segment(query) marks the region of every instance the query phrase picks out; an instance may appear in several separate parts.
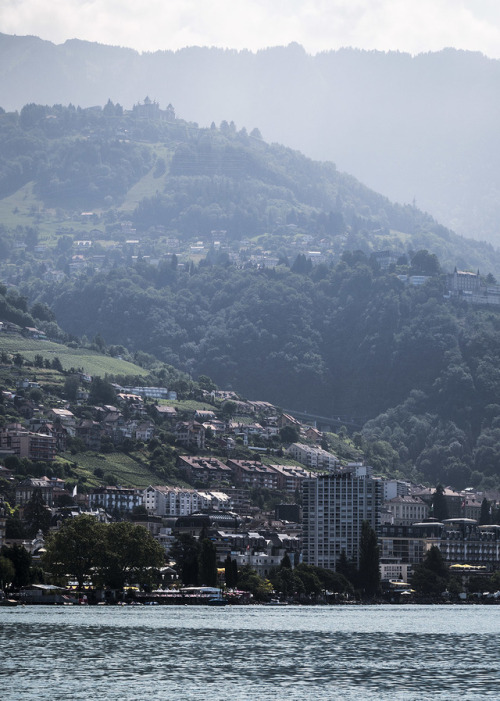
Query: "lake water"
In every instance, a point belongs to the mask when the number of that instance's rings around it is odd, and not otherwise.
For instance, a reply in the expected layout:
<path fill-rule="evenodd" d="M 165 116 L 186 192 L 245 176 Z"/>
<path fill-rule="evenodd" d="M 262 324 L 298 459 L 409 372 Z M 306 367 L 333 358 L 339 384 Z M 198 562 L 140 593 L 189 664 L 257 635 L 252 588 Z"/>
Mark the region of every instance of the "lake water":
<path fill-rule="evenodd" d="M 32 607 L 0 608 L 0 700 L 5 701 L 69 701 L 98 699 L 102 701 L 154 701 L 158 700 L 259 701 L 379 700 L 406 701 L 500 699 L 500 606 L 385 606 L 279 607 L 251 606 L 218 608 L 187 606 L 135 607 Z"/>

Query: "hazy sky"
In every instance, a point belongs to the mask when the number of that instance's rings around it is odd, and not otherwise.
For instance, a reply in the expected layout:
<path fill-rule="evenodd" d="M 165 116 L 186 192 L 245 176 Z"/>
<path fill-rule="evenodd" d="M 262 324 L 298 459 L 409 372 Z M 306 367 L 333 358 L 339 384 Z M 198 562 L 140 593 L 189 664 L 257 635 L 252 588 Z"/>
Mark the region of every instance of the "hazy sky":
<path fill-rule="evenodd" d="M 195 45 L 257 50 L 268 46 L 285 45 L 295 41 L 303 45 L 309 53 L 348 46 L 370 49 L 406 51 L 412 53 L 437 50 L 448 46 L 479 51 L 491 57 L 500 58 L 500 0 L 210 0 L 42 0 L 0 0 L 0 32 L 21 35 L 32 34 L 59 44 L 71 37 L 143 50 L 174 49 Z"/>

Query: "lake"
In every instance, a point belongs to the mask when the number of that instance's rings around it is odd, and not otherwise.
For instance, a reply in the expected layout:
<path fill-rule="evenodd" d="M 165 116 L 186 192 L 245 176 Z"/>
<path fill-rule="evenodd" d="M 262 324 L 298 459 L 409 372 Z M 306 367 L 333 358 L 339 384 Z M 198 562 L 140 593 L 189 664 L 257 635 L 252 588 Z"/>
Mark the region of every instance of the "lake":
<path fill-rule="evenodd" d="M 238 606 L 215 608 L 201 606 L 75 607 L 37 606 L 0 609 L 0 698 L 4 701 L 66 701 L 97 699 L 101 701 L 150 701 L 158 699 L 228 701 L 259 700 L 313 701 L 341 699 L 407 701 L 500 699 L 500 606 L 356 606 L 306 607 Z"/>

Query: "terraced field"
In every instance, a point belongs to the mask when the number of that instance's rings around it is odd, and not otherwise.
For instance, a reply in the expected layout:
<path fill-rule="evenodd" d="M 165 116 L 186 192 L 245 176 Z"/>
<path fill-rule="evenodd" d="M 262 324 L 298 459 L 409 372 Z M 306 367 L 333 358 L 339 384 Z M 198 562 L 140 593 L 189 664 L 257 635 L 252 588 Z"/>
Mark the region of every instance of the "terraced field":
<path fill-rule="evenodd" d="M 69 462 L 77 463 L 76 473 L 86 478 L 88 486 L 98 486 L 102 484 L 102 480 L 95 477 L 94 470 L 99 467 L 105 475 L 109 474 L 113 476 L 119 485 L 126 487 L 130 486 L 144 488 L 151 484 L 162 484 L 161 479 L 145 466 L 131 456 L 118 452 L 105 454 L 90 452 L 83 452 L 72 455 L 64 452 L 61 457 Z"/>
<path fill-rule="evenodd" d="M 40 355 L 45 359 L 52 361 L 55 357 L 59 358 L 63 369 L 68 370 L 72 368 L 82 368 L 85 373 L 102 377 L 107 374 L 114 375 L 133 375 L 146 376 L 148 371 L 132 363 L 100 354 L 86 349 L 72 349 L 64 345 L 38 339 L 26 338 L 20 335 L 0 334 L 0 352 L 5 351 L 12 354 L 19 353 L 28 360 L 33 362 L 36 355 Z"/>

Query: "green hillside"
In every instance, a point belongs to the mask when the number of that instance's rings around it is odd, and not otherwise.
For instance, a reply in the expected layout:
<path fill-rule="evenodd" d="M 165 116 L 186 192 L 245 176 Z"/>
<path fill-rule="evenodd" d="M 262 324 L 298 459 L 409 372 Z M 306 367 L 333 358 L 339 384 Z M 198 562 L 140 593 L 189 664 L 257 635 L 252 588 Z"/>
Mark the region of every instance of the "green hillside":
<path fill-rule="evenodd" d="M 144 464 L 144 456 L 137 454 L 128 454 L 121 452 L 115 452 L 103 454 L 91 452 L 83 452 L 72 454 L 62 454 L 58 462 L 66 461 L 76 465 L 73 469 L 75 475 L 89 487 L 102 486 L 102 479 L 95 476 L 95 470 L 101 471 L 106 477 L 110 476 L 119 486 L 145 488 L 151 484 L 162 484 L 164 481 Z"/>
<path fill-rule="evenodd" d="M 64 370 L 81 368 L 83 372 L 93 376 L 118 375 L 131 375 L 144 376 L 148 375 L 148 371 L 132 363 L 119 359 L 107 356 L 85 349 L 78 348 L 74 349 L 61 344 L 43 340 L 26 338 L 18 334 L 14 335 L 0 334 L 0 352 L 4 351 L 12 354 L 19 353 L 30 362 L 34 361 L 37 355 L 51 361 L 56 357 L 59 359 Z"/>
<path fill-rule="evenodd" d="M 296 255 L 296 236 L 304 236 L 336 261 L 344 250 L 372 251 L 389 248 L 399 255 L 425 248 L 437 254 L 445 268 L 464 267 L 500 273 L 500 256 L 491 246 L 459 237 L 413 206 L 396 205 L 347 174 L 339 172 L 333 163 L 313 161 L 279 144 L 267 144 L 256 129 L 249 133 L 224 121 L 207 129 L 175 118 L 173 109 L 161 110 L 156 103 L 144 103 L 127 112 L 109 101 L 101 110 L 28 104 L 18 113 L 0 113 L 0 244 L 11 256 L 19 245 L 25 243 L 24 256 L 34 254 L 65 270 L 66 237 L 93 240 L 92 266 L 103 266 L 102 257 L 131 238 L 141 240 L 140 255 L 159 257 L 170 249 L 161 242 L 162 237 L 179 239 L 183 250 L 198 239 L 223 239 L 236 246 L 241 240 L 250 241 L 260 235 L 275 243 L 275 252 L 288 256 Z M 46 246 L 43 254 L 38 248 L 41 243 Z"/>

